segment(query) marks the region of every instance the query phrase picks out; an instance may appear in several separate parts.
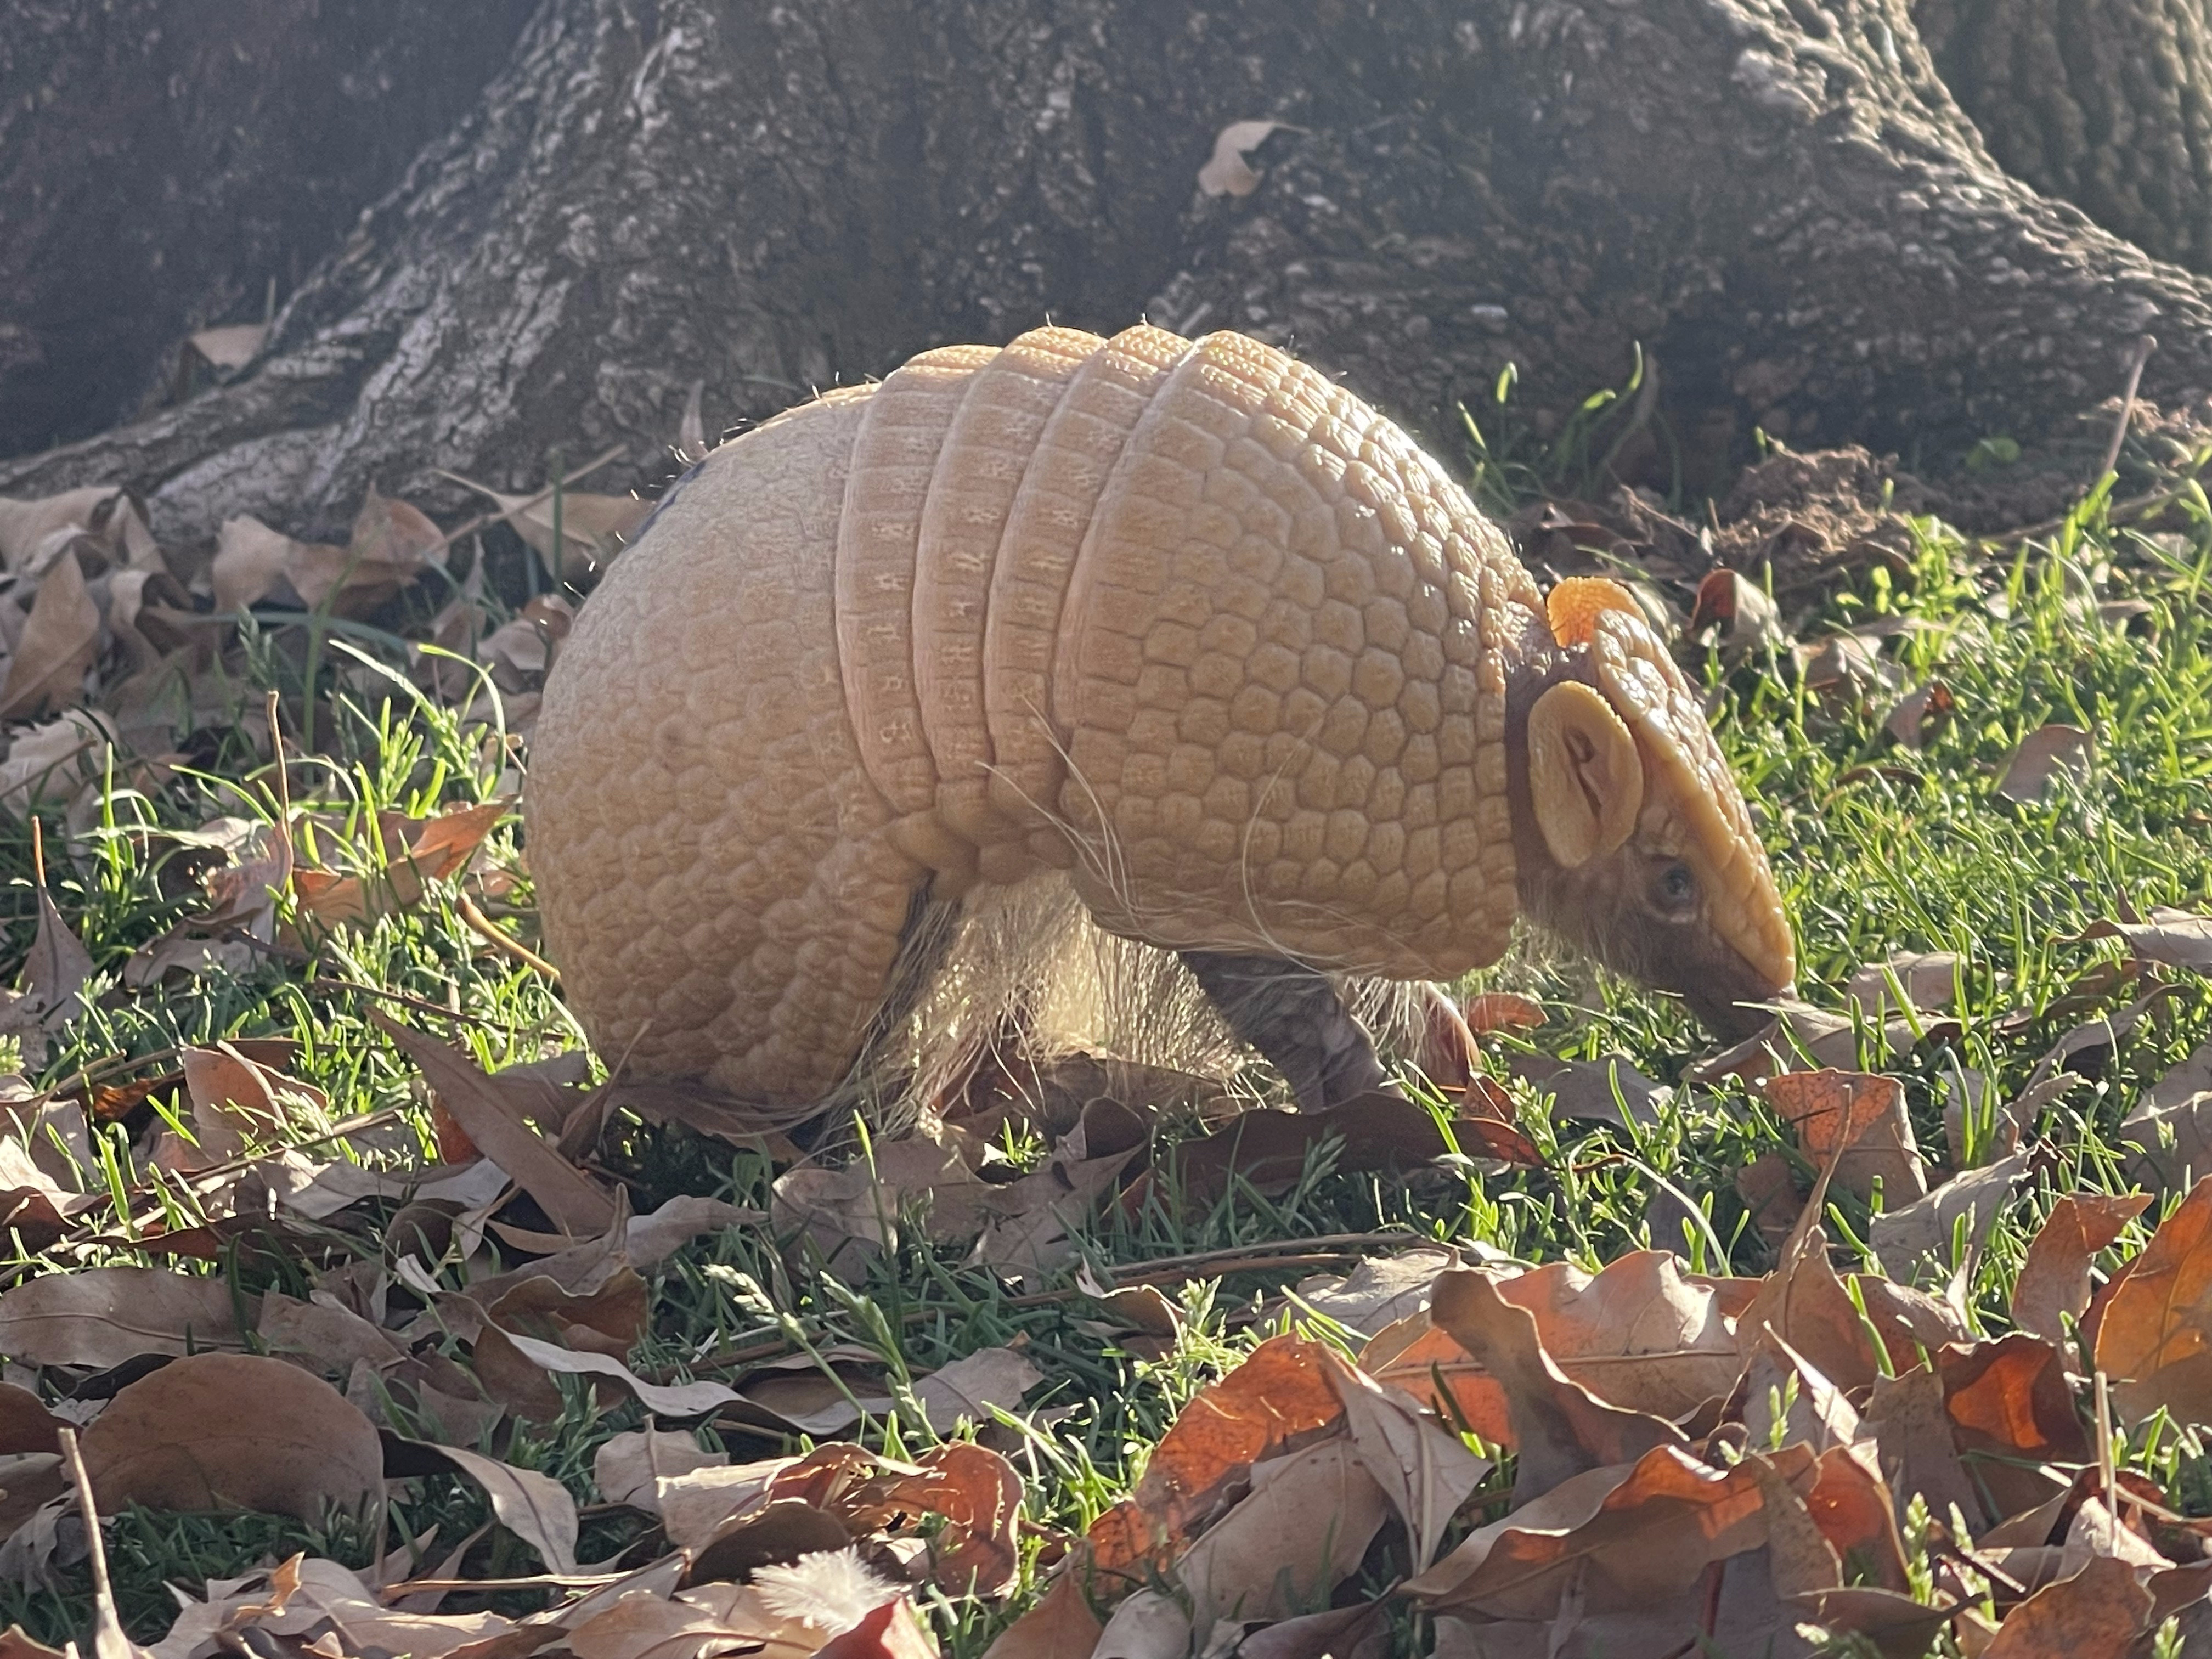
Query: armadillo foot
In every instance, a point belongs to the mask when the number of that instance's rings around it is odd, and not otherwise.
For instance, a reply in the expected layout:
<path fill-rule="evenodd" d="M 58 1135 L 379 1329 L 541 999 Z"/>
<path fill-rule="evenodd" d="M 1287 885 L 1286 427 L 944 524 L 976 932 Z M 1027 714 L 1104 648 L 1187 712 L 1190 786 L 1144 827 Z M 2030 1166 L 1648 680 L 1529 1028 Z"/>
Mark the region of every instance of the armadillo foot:
<path fill-rule="evenodd" d="M 1368 1034 L 1345 1006 L 1329 979 L 1315 970 L 1281 958 L 1184 950 L 1182 958 L 1236 1035 L 1277 1067 L 1291 1086 L 1304 1110 L 1327 1111 L 1389 1085 Z"/>

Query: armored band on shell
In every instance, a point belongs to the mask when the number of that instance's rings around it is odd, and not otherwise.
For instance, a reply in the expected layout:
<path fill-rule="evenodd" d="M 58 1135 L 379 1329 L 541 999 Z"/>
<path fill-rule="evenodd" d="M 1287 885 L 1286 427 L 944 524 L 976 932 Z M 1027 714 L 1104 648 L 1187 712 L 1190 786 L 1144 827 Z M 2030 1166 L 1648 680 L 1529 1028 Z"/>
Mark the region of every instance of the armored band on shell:
<path fill-rule="evenodd" d="M 1501 532 L 1401 430 L 1311 368 L 1233 332 L 1192 342 L 1142 325 L 1106 340 L 1061 328 L 924 354 L 876 385 L 831 392 L 720 447 L 673 491 L 584 608 L 545 689 L 526 797 L 530 861 L 567 996 L 597 1045 L 645 1077 L 696 1078 L 750 1099 L 795 1103 L 823 1097 L 848 1069 L 885 997 L 915 905 L 1061 869 L 1101 927 L 1160 948 L 1269 956 L 1355 975 L 1447 979 L 1502 955 L 1519 908 L 1508 743 L 1509 680 L 1532 650 L 1584 649 L 1638 744 L 1708 799 L 1697 811 L 1650 796 L 1642 811 L 1673 811 L 1747 915 L 1733 943 L 1786 984 L 1790 938 L 1762 853 L 1687 686 L 1640 621 L 1613 609 L 1570 643 Z"/>

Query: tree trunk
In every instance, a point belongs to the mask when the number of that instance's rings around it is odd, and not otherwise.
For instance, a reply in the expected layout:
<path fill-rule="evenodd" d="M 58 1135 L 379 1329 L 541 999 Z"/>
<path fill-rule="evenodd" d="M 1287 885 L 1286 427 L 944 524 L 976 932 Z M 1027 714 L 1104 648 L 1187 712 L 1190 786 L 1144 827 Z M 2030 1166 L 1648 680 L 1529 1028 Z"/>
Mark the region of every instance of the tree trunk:
<path fill-rule="evenodd" d="M 433 466 L 517 489 L 539 483 L 554 445 L 569 459 L 623 445 L 608 483 L 653 483 L 695 380 L 711 425 L 752 419 L 946 339 L 1002 340 L 1044 318 L 1109 331 L 1141 314 L 1184 331 L 1232 326 L 1295 348 L 1454 453 L 1458 404 L 1483 398 L 1509 362 L 1529 409 L 1556 412 L 1626 375 L 1639 343 L 1660 368 L 1661 407 L 1694 483 L 1715 481 L 1757 425 L 1800 447 L 1855 439 L 1937 465 L 1992 432 L 2035 439 L 2116 390 L 2141 332 L 2159 335 L 2143 392 L 2167 407 L 2197 404 L 2212 385 L 2212 289 L 2002 173 L 1940 78 L 1902 0 L 1644 0 L 1637 4 L 1423 0 L 1193 9 L 1158 0 L 546 0 L 477 111 L 287 303 L 257 374 L 99 439 L 0 465 L 0 494 L 125 481 L 148 491 L 162 534 L 202 536 L 240 510 L 316 533 L 341 526 L 369 483 L 455 512 L 465 505 Z M 1254 118 L 1286 123 L 1255 151 L 1250 192 L 1206 196 L 1196 181 L 1222 128 Z"/>
<path fill-rule="evenodd" d="M 417 153 L 461 120 L 507 56 L 535 0 L 381 0 L 374 5 L 301 0 L 0 0 L 0 455 L 82 436 L 126 416 L 148 391 L 158 362 L 191 328 L 262 319 L 270 283 L 289 292 L 334 245 L 364 206 L 397 184 Z"/>
<path fill-rule="evenodd" d="M 2100 225 L 2156 256 L 2202 270 L 2212 270 L 2212 24 L 2203 0 L 1922 0 L 1914 14 L 1947 85 L 1975 122 L 2002 167 L 2035 189 L 2073 203 Z"/>

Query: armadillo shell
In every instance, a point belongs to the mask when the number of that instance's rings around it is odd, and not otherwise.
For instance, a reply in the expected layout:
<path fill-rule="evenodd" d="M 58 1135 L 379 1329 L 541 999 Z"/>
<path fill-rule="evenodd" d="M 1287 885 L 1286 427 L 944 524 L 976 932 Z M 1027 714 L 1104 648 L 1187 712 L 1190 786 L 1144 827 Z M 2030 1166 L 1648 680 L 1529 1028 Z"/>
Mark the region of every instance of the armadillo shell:
<path fill-rule="evenodd" d="M 642 1076 L 693 1078 L 763 1102 L 806 1103 L 838 1082 L 879 1013 L 924 902 L 1061 865 L 1102 926 L 1154 945 L 1261 951 L 1355 971 L 1436 978 L 1496 958 L 1516 912 L 1504 741 L 1507 644 L 1540 627 L 1541 599 L 1500 535 L 1401 432 L 1336 385 L 1268 347 L 1230 333 L 1192 343 L 1147 326 L 1106 340 L 1042 329 L 1001 351 L 957 347 L 924 355 L 875 386 L 830 394 L 721 447 L 676 489 L 585 607 L 545 690 L 526 800 L 532 873 L 570 1000 L 596 1044 Z"/>

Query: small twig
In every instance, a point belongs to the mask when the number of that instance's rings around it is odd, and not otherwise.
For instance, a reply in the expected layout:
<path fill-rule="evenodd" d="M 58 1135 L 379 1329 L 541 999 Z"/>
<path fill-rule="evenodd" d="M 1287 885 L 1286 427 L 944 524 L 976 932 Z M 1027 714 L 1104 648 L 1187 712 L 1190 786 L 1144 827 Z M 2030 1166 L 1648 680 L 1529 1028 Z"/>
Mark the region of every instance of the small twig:
<path fill-rule="evenodd" d="M 2129 361 L 2119 412 L 2100 467 L 2092 483 L 2093 489 L 2107 476 L 2113 473 L 2131 422 L 2142 378 L 2148 357 L 2156 348 L 2155 337 L 2145 332 L 2135 343 Z"/>
<path fill-rule="evenodd" d="M 133 1659 L 137 1653 L 123 1628 L 112 1591 L 99 1516 L 89 1478 L 74 1430 L 64 1425 L 58 1430 L 58 1441 L 70 1469 L 82 1512 L 93 1580 L 94 1621 L 94 1650 L 98 1659 Z"/>
<path fill-rule="evenodd" d="M 465 892 L 459 894 L 456 908 L 462 920 L 471 929 L 507 957 L 551 981 L 559 981 L 559 970 L 551 963 L 496 927 L 483 912 Z"/>

